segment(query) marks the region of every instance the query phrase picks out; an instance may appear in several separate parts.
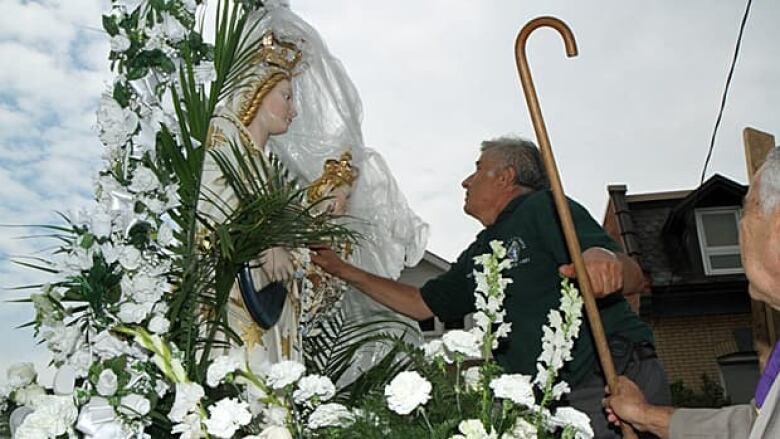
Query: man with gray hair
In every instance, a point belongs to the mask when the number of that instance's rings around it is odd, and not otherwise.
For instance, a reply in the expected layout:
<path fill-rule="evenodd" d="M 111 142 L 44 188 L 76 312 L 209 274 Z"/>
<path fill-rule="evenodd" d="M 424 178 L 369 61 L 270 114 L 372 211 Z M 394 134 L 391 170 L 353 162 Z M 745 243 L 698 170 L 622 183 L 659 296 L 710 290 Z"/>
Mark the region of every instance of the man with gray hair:
<path fill-rule="evenodd" d="M 610 421 L 616 423 L 627 422 L 640 431 L 646 431 L 663 438 L 700 438 L 741 439 L 780 438 L 780 380 L 776 379 L 780 370 L 780 343 L 776 343 L 771 353 L 757 387 L 752 404 L 737 405 L 718 409 L 680 409 L 648 403 L 634 382 L 624 376 L 619 378 L 617 392 L 606 400 Z M 744 203 L 743 216 L 740 225 L 740 243 L 742 263 L 749 283 L 749 292 L 752 297 L 780 310 L 780 148 L 775 148 L 755 175 Z"/>
<path fill-rule="evenodd" d="M 466 192 L 464 211 L 486 226 L 446 273 L 429 281 L 419 289 L 365 272 L 343 261 L 328 248 L 313 248 L 312 261 L 328 272 L 344 279 L 379 302 L 399 312 L 420 320 L 435 316 L 442 320 L 460 319 L 475 310 L 474 256 L 492 252 L 488 243 L 494 240 L 501 240 L 513 265 L 503 274 L 514 280 L 505 289 L 505 320 L 512 324 L 511 334 L 494 351 L 494 357 L 507 373 L 536 374 L 536 360 L 541 352 L 542 330 L 550 310 L 559 307 L 560 274 L 573 271 L 538 150 L 534 144 L 525 140 L 506 137 L 483 142 L 475 171 L 461 183 Z M 630 310 L 622 294 L 609 294 L 642 281 L 639 265 L 621 252 L 619 247 L 580 204 L 570 200 L 571 211 L 595 294 L 600 297 L 599 304 L 604 328 L 615 351 L 617 370 L 638 380 L 654 401 L 669 401 L 669 391 L 665 375 L 655 355 L 651 329 Z M 617 437 L 617 433 L 610 430 L 601 403 L 604 381 L 598 369 L 593 341 L 588 329 L 583 329 L 573 348 L 573 359 L 564 367 L 563 378 L 571 385 L 572 391 L 568 397 L 571 405 L 589 414 L 597 437 Z"/>

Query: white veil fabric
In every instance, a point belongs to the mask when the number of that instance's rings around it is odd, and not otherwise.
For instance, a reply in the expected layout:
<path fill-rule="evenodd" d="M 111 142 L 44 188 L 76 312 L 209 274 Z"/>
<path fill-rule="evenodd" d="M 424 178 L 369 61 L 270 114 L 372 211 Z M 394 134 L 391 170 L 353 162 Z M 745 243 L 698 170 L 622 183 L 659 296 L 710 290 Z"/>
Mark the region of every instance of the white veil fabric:
<path fill-rule="evenodd" d="M 293 80 L 293 90 L 297 115 L 286 134 L 270 137 L 268 146 L 296 176 L 302 184 L 310 184 L 322 175 L 323 165 L 327 159 L 338 159 L 344 151 L 352 151 L 352 166 L 358 170 L 358 177 L 352 186 L 346 214 L 348 225 L 363 237 L 352 253 L 352 263 L 364 270 L 383 277 L 397 279 L 405 266 L 415 266 L 424 255 L 430 227 L 412 211 L 385 161 L 377 151 L 365 147 L 362 134 L 362 103 L 355 87 L 340 61 L 331 54 L 315 29 L 284 6 L 271 6 L 263 20 L 269 20 L 268 27 L 261 24 L 260 28 L 272 28 L 282 39 L 295 42 L 303 53 L 303 66 Z M 390 311 L 361 292 L 351 289 L 345 294 L 343 305 L 348 316 L 361 321 Z M 360 354 L 352 372 L 355 376 L 345 377 L 347 382 L 383 356 L 385 351 L 374 349 Z M 419 343 L 422 335 L 418 331 L 407 334 L 407 341 Z M 397 317 L 416 329 L 416 322 L 394 313 Z M 407 328 L 398 327 L 393 329 L 399 333 Z"/>

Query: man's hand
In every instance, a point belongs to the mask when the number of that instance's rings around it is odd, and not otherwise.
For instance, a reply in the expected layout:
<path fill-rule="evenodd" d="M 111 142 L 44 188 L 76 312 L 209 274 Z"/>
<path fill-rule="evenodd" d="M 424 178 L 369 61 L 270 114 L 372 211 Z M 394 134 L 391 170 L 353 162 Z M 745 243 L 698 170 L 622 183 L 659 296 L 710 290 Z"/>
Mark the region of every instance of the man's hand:
<path fill-rule="evenodd" d="M 669 424 L 675 408 L 649 404 L 642 392 L 634 382 L 623 376 L 619 376 L 617 380 L 616 391 L 610 394 L 608 388 L 604 389 L 608 396 L 604 401 L 604 406 L 606 410 L 608 421 L 618 426 L 622 422 L 626 422 L 639 431 L 648 431 L 663 439 L 669 438 Z"/>
<path fill-rule="evenodd" d="M 583 258 L 591 282 L 593 297 L 600 298 L 619 290 L 623 288 L 623 264 L 616 254 L 606 249 L 597 247 L 592 247 L 583 252 Z M 572 278 L 576 277 L 574 263 L 560 266 L 559 271 L 562 275 Z"/>
<path fill-rule="evenodd" d="M 339 277 L 344 278 L 348 264 L 341 259 L 341 257 L 328 246 L 319 244 L 310 246 L 309 248 L 312 252 L 310 256 L 311 262 L 318 266 L 324 271 L 332 275 Z M 352 279 L 344 279 L 349 281 Z"/>

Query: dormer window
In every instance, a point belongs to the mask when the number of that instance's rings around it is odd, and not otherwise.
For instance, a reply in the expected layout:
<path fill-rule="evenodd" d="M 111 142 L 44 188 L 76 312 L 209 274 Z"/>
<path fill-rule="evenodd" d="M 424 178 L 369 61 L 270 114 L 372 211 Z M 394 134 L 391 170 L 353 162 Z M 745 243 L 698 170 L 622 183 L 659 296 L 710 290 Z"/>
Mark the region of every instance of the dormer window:
<path fill-rule="evenodd" d="M 739 227 L 738 227 L 740 211 L 738 206 L 719 208 L 701 208 L 695 210 L 696 224 L 705 274 L 710 275 L 735 274 L 744 272 L 741 262 L 739 244 Z"/>

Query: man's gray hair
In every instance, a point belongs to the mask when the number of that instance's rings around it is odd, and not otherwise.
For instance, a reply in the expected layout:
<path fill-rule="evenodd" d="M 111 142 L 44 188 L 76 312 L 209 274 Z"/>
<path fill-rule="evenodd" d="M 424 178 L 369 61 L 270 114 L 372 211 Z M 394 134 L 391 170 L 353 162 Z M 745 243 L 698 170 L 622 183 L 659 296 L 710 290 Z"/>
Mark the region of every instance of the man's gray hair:
<path fill-rule="evenodd" d="M 760 174 L 759 199 L 760 205 L 763 212 L 768 213 L 772 212 L 780 206 L 780 147 L 775 147 L 769 154 L 759 170 Z"/>
<path fill-rule="evenodd" d="M 543 166 L 539 150 L 533 142 L 525 139 L 514 137 L 505 136 L 494 139 L 481 142 L 481 151 L 484 153 L 489 153 L 505 165 L 514 169 L 516 173 L 515 184 L 537 190 L 549 188 L 549 181 Z"/>

